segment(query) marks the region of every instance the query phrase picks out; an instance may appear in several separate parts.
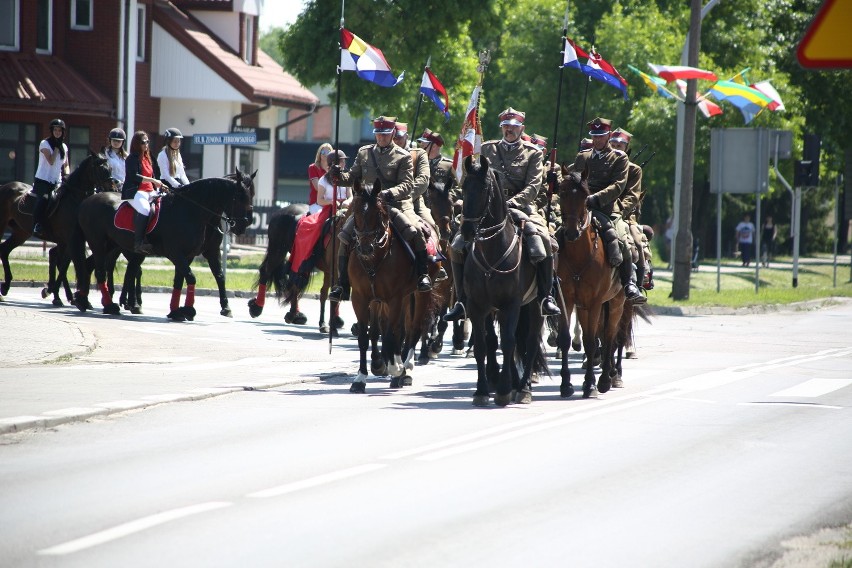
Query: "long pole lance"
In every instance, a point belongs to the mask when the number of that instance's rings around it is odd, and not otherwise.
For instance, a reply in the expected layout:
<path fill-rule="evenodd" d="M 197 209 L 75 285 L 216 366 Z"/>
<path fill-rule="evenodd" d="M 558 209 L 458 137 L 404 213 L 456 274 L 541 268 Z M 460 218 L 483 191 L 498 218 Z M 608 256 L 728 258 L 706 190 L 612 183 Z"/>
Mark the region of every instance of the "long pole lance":
<path fill-rule="evenodd" d="M 559 68 L 559 79 L 557 93 L 557 100 L 554 124 L 554 131 L 552 139 L 553 145 L 550 154 L 550 161 L 551 167 L 550 171 L 555 174 L 552 176 L 548 176 L 548 181 L 546 211 L 546 220 L 549 224 L 551 217 L 551 204 L 552 196 L 556 191 L 556 178 L 555 173 L 557 169 L 557 164 L 558 130 L 564 67 L 561 63 L 564 59 L 564 52 L 568 28 L 569 3 L 566 3 L 566 8 L 564 16 L 562 36 L 560 39 L 562 49 Z"/>
<path fill-rule="evenodd" d="M 418 84 L 417 91 L 417 103 L 416 110 L 410 135 L 412 138 L 416 139 L 417 135 L 417 125 L 422 104 L 424 97 L 420 91 L 420 87 Z M 431 61 L 431 54 L 427 59 L 424 69 L 429 69 Z"/>
<path fill-rule="evenodd" d="M 342 78 L 342 69 L 338 63 L 337 72 L 337 76 L 335 130 L 335 137 L 334 150 L 336 156 L 339 149 L 339 137 L 340 117 Z M 331 279 L 332 287 L 336 285 L 338 281 L 337 268 L 337 256 L 336 249 L 337 235 L 333 234 L 331 240 L 332 251 L 331 274 Z M 332 209 L 331 213 L 332 227 L 336 229 L 337 213 L 337 195 L 338 189 L 336 179 L 333 183 Z M 345 0 L 341 0 L 341 13 L 339 31 L 338 37 L 341 37 L 344 26 L 344 16 Z M 334 327 L 332 324 L 329 328 L 329 355 L 332 352 Z"/>

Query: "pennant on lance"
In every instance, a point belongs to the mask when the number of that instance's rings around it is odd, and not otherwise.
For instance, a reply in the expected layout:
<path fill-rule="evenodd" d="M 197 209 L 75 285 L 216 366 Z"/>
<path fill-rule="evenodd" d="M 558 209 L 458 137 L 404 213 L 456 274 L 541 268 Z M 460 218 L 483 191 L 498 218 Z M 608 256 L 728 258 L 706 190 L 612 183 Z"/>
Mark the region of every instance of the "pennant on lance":
<path fill-rule="evenodd" d="M 341 53 L 340 70 L 345 71 L 354 71 L 363 79 L 384 87 L 393 87 L 400 83 L 404 76 L 404 72 L 397 77 L 393 73 L 381 50 L 367 43 L 344 28 L 341 28 Z"/>
<path fill-rule="evenodd" d="M 449 106 L 449 98 L 446 90 L 431 70 L 426 66 L 421 83 L 420 92 L 434 102 L 437 107 L 444 115 L 448 121 L 450 117 Z"/>

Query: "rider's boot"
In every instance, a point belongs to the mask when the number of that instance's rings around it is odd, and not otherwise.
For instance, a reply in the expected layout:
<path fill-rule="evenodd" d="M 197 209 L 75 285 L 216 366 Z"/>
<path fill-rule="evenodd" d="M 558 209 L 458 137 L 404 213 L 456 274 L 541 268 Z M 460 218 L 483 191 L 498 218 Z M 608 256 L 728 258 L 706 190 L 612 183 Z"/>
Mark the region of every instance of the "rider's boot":
<path fill-rule="evenodd" d="M 432 283 L 428 273 L 428 264 L 427 254 L 425 250 L 415 251 L 415 268 L 417 275 L 417 291 L 422 292 L 432 291 Z"/>
<path fill-rule="evenodd" d="M 148 221 L 148 216 L 135 211 L 134 220 L 134 252 L 138 254 L 143 254 L 148 255 L 153 253 L 153 248 L 151 244 L 143 242 L 144 237 Z"/>
<path fill-rule="evenodd" d="M 541 312 L 543 316 L 556 316 L 561 315 L 561 311 L 551 293 L 553 288 L 553 262 L 552 258 L 546 258 L 536 264 L 536 275 L 538 294 L 538 298 L 540 302 Z"/>
<path fill-rule="evenodd" d="M 436 264 L 437 268 L 438 269 L 434 278 L 434 282 L 440 282 L 447 279 L 448 277 L 447 273 L 444 268 L 441 260 L 438 260 L 438 258 L 430 255 L 428 258 L 429 262 Z"/>
<path fill-rule="evenodd" d="M 464 263 L 452 262 L 451 265 L 454 278 L 454 286 L 457 300 L 452 309 L 447 312 L 443 317 L 444 321 L 455 321 L 462 320 L 466 318 L 465 302 L 466 300 L 463 287 Z"/>
<path fill-rule="evenodd" d="M 338 258 L 339 265 L 338 268 L 338 284 L 333 287 L 329 295 L 329 300 L 333 302 L 339 302 L 350 299 L 350 285 L 348 273 L 349 252 L 349 248 L 347 244 L 341 242 L 341 249 Z"/>
<path fill-rule="evenodd" d="M 601 223 L 600 233 L 606 248 L 606 255 L 612 267 L 618 266 L 622 264 L 623 257 L 620 244 L 617 233 L 610 221 L 606 221 L 599 219 Z"/>
<path fill-rule="evenodd" d="M 38 196 L 33 212 L 33 233 L 37 236 L 42 236 L 43 232 L 43 224 L 45 219 L 45 215 L 47 207 L 47 197 Z"/>
<path fill-rule="evenodd" d="M 633 264 L 628 261 L 624 261 L 620 267 L 620 272 L 621 282 L 625 292 L 626 300 L 634 304 L 643 304 L 647 302 L 647 298 L 642 294 L 635 282 L 635 274 Z"/>
<path fill-rule="evenodd" d="M 642 287 L 646 290 L 654 290 L 653 271 L 653 267 L 649 267 L 648 272 L 646 273 L 644 282 Z"/>

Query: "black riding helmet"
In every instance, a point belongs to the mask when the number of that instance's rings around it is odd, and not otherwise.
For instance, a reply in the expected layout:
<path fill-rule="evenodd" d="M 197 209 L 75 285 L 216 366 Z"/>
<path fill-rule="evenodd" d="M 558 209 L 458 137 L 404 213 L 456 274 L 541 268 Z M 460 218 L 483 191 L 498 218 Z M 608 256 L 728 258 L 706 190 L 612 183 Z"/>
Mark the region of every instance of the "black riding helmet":
<path fill-rule="evenodd" d="M 326 157 L 327 165 L 329 168 L 334 165 L 337 165 L 341 159 L 347 159 L 347 155 L 341 150 L 337 150 L 328 154 Z"/>
<path fill-rule="evenodd" d="M 108 138 L 111 140 L 117 140 L 126 141 L 126 134 L 124 130 L 120 128 L 113 128 L 109 133 Z"/>
<path fill-rule="evenodd" d="M 163 135 L 167 141 L 173 139 L 182 139 L 183 135 L 179 129 L 173 127 L 167 129 Z"/>
<path fill-rule="evenodd" d="M 51 130 L 55 127 L 59 127 L 63 129 L 63 131 L 66 130 L 66 126 L 65 122 L 61 119 L 57 118 L 57 119 L 52 120 L 49 125 L 49 126 Z"/>

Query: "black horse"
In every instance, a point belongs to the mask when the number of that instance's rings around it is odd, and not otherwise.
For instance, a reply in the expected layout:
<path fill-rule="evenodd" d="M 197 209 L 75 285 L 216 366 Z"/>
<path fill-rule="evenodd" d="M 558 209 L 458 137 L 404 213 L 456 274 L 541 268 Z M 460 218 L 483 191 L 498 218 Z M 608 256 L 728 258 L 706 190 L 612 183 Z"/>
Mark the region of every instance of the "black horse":
<path fill-rule="evenodd" d="M 191 269 L 191 262 L 203 249 L 206 227 L 216 219 L 225 219 L 236 234 L 242 234 L 253 219 L 252 203 L 254 196 L 253 173 L 250 177 L 237 170 L 235 179 L 219 178 L 201 179 L 174 190 L 161 199 L 159 220 L 148 236 L 156 255 L 168 258 L 175 266 L 174 282 L 168 317 L 175 321 L 193 320 L 195 315 L 194 300 L 196 279 Z M 96 277 L 101 294 L 104 313 L 117 314 L 121 308 L 114 303 L 106 283 L 107 260 L 110 250 L 116 245 L 124 251 L 133 251 L 133 232 L 114 227 L 114 218 L 121 202 L 119 194 L 101 193 L 89 197 L 80 205 L 79 227 L 93 253 Z M 81 272 L 78 268 L 78 288 L 75 299 L 80 310 L 85 311 L 89 288 L 88 278 L 80 278 Z M 188 284 L 184 307 L 179 306 L 183 280 Z M 75 268 L 83 259 L 83 248 L 74 250 Z"/>
<path fill-rule="evenodd" d="M 531 403 L 531 377 L 533 373 L 548 373 L 541 343 L 541 333 L 543 318 L 535 300 L 537 294 L 535 269 L 522 245 L 522 236 L 507 207 L 502 189 L 486 158 L 481 156 L 478 164 L 469 157 L 465 159 L 466 176 L 463 182 L 463 212 L 461 233 L 468 247 L 464 268 L 464 290 L 467 297 L 466 312 L 472 324 L 474 336 L 474 351 L 478 373 L 477 386 L 473 401 L 475 406 L 487 406 L 489 402 L 489 382 L 496 381 L 495 404 L 506 407 L 510 402 Z M 486 318 L 495 311 L 500 327 L 500 345 L 503 356 L 502 370 L 497 378 L 488 376 L 487 368 L 496 370 L 496 355 L 493 349 L 489 349 L 486 338 Z M 519 377 L 515 364 L 516 346 L 523 366 L 523 377 Z M 486 355 L 490 362 L 486 368 Z"/>
<path fill-rule="evenodd" d="M 58 291 L 68 266 L 77 233 L 78 208 L 83 200 L 99 189 L 105 191 L 112 188 L 109 164 L 104 154 L 91 152 L 59 187 L 49 206 L 47 219 L 43 226 L 43 239 L 57 243 L 56 251 L 50 254 L 50 279 L 46 290 L 54 295 L 54 305 L 62 306 Z M 0 285 L 0 295 L 7 295 L 13 277 L 9 261 L 9 253 L 32 236 L 33 219 L 32 214 L 36 199 L 30 194 L 31 186 L 20 182 L 11 182 L 0 187 L 0 234 L 8 227 L 11 233 L 10 237 L 0 245 L 0 257 L 4 270 L 4 280 Z"/>

